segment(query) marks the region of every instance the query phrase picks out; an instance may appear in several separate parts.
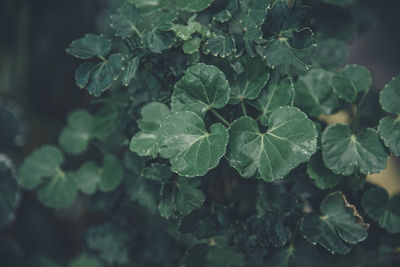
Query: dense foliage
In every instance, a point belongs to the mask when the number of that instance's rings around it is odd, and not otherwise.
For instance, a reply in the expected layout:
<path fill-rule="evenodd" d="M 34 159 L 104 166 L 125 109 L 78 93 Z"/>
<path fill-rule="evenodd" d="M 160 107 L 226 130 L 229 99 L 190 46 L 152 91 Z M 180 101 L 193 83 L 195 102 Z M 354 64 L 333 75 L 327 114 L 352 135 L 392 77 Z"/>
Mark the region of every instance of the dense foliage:
<path fill-rule="evenodd" d="M 59 137 L 59 143 L 37 148 L 21 165 L 18 172 L 22 188 L 36 191 L 39 201 L 48 208 L 61 209 L 71 206 L 80 194 L 91 195 L 87 204 L 91 213 L 102 218 L 101 222 L 87 228 L 85 252 L 67 263 L 69 267 L 130 266 L 292 266 L 363 266 L 369 263 L 383 263 L 395 255 L 400 245 L 400 195 L 389 195 L 384 189 L 365 183 L 366 175 L 380 172 L 385 169 L 390 152 L 400 157 L 400 75 L 392 79 L 376 98 L 384 111 L 369 115 L 366 99 L 371 96 L 371 73 L 361 65 L 344 65 L 347 54 L 345 41 L 350 40 L 366 22 L 353 14 L 357 0 L 292 1 L 288 0 L 128 0 L 108 19 L 115 35 L 88 34 L 70 44 L 66 51 L 82 61 L 75 73 L 76 84 L 93 96 L 93 109 L 72 111 Z M 11 221 L 19 196 L 15 170 L 7 160 L 0 158 L 0 227 Z M 353 19 L 351 23 L 337 31 L 323 14 L 328 10 L 340 13 L 344 8 Z M 350 115 L 350 123 L 328 125 L 322 115 L 330 115 L 345 109 Z M 79 164 L 75 169 L 64 168 L 69 159 Z M 38 266 L 60 266 L 42 259 Z"/>

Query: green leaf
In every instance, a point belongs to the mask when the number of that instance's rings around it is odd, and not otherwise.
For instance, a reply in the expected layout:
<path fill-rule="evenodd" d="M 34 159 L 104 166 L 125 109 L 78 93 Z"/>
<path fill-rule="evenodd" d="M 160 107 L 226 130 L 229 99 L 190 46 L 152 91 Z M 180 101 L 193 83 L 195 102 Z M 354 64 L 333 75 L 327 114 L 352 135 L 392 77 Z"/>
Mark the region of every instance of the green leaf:
<path fill-rule="evenodd" d="M 124 4 L 117 10 L 117 14 L 111 15 L 111 26 L 116 30 L 116 35 L 122 38 L 126 38 L 131 37 L 134 33 L 141 37 L 141 32 L 137 29 L 137 24 L 140 20 L 140 13 L 138 9 L 134 5 Z"/>
<path fill-rule="evenodd" d="M 236 0 L 232 1 L 228 1 L 226 8 L 222 10 L 213 16 L 213 20 L 222 23 L 230 21 L 238 9 L 238 1 Z"/>
<path fill-rule="evenodd" d="M 322 159 L 322 155 L 319 153 L 313 155 L 307 165 L 307 173 L 311 179 L 313 179 L 316 186 L 321 189 L 324 190 L 331 188 L 335 186 L 343 179 L 350 178 L 348 177 L 344 177 L 340 175 L 335 174 L 326 167 Z"/>
<path fill-rule="evenodd" d="M 106 192 L 113 191 L 120 183 L 123 178 L 124 175 L 122 166 L 119 159 L 114 156 L 110 155 L 106 155 L 104 158 L 103 168 L 99 185 L 99 189 L 104 192 Z"/>
<path fill-rule="evenodd" d="M 381 119 L 379 123 L 378 130 L 380 136 L 384 142 L 385 144 L 390 150 L 392 152 L 397 156 L 400 156 L 400 116 L 396 119 L 394 119 L 390 117 L 385 117 Z"/>
<path fill-rule="evenodd" d="M 123 74 L 122 75 L 122 82 L 124 86 L 128 86 L 130 82 L 136 75 L 136 73 L 138 69 L 140 61 L 139 57 L 134 57 L 132 58 L 131 58 Z"/>
<path fill-rule="evenodd" d="M 363 208 L 370 218 L 378 222 L 379 225 L 384 228 L 390 233 L 394 234 L 396 233 L 400 233 L 400 194 L 398 194 L 389 198 L 389 196 L 385 189 L 377 187 L 367 190 L 362 197 L 362 204 Z"/>
<path fill-rule="evenodd" d="M 283 178 L 293 169 L 303 162 L 307 161 L 316 150 L 317 131 L 314 123 L 302 112 L 296 108 L 292 107 L 281 107 L 272 112 L 268 122 L 269 128 L 267 132 L 261 133 L 257 124 L 251 117 L 242 117 L 233 122 L 229 129 L 229 134 L 230 138 L 227 150 L 227 157 L 231 166 L 235 168 L 245 178 L 253 177 L 257 172 L 263 180 L 269 182 Z"/>
<path fill-rule="evenodd" d="M 171 170 L 183 176 L 192 177 L 205 175 L 211 169 L 217 166 L 221 157 L 225 154 L 226 147 L 228 140 L 228 131 L 222 124 L 218 123 L 211 125 L 210 130 L 210 134 L 205 128 L 204 122 L 199 116 L 192 112 L 180 112 L 169 115 L 162 123 L 157 132 L 157 140 L 161 157 L 170 159 L 171 166 Z"/>
<path fill-rule="evenodd" d="M 214 3 L 214 0 L 177 0 L 176 2 L 176 6 L 180 9 L 191 12 L 196 12 L 201 11 L 205 9 L 210 6 L 213 1 Z"/>
<path fill-rule="evenodd" d="M 368 128 L 362 133 L 358 135 L 353 134 L 350 128 L 344 125 L 337 124 L 326 127 L 322 135 L 322 154 L 325 165 L 334 173 L 348 176 L 358 170 L 364 174 L 378 173 L 383 170 L 386 166 L 388 155 L 383 146 L 376 131 L 374 129 Z"/>
<path fill-rule="evenodd" d="M 400 75 L 394 77 L 383 89 L 380 94 L 379 101 L 383 109 L 387 112 L 396 114 L 400 114 Z"/>
<path fill-rule="evenodd" d="M 111 40 L 103 36 L 91 34 L 86 34 L 85 36 L 72 42 L 66 50 L 66 52 L 78 58 L 83 59 L 89 59 L 95 56 L 102 57 L 106 57 L 111 49 Z"/>
<path fill-rule="evenodd" d="M 196 187 L 199 187 L 201 183 L 199 179 L 193 179 L 189 180 L 183 177 L 178 177 L 176 181 L 172 181 L 164 183 L 161 190 L 161 200 L 159 204 L 159 210 L 161 215 L 167 219 L 181 217 L 187 215 L 192 211 L 200 207 L 203 203 L 205 199 L 205 195 Z"/>
<path fill-rule="evenodd" d="M 153 30 L 151 31 L 145 32 L 143 36 L 143 41 L 146 46 L 152 53 L 156 53 L 159 54 L 165 50 L 170 48 L 174 45 L 175 41 L 175 39 L 174 35 L 170 32 L 163 31 L 157 30 Z"/>
<path fill-rule="evenodd" d="M 189 233 L 198 239 L 202 239 L 211 237 L 215 233 L 216 227 L 215 223 L 211 219 L 209 210 L 205 209 L 199 209 L 195 210 L 180 220 L 177 229 L 179 232 L 184 234 Z"/>
<path fill-rule="evenodd" d="M 245 99 L 249 100 L 253 100 L 257 98 L 260 93 L 262 89 L 267 83 L 269 79 L 269 70 L 262 60 L 256 59 L 247 59 L 247 58 L 240 63 L 243 65 L 244 70 L 242 73 L 233 76 L 231 84 L 231 95 L 229 103 L 233 104 L 237 104 Z"/>
<path fill-rule="evenodd" d="M 86 87 L 89 93 L 94 96 L 100 96 L 104 91 L 109 89 L 113 83 L 113 82 L 117 80 L 121 73 L 123 68 L 123 64 L 124 58 L 121 54 L 115 53 L 117 54 L 111 54 L 108 59 L 98 64 L 96 69 L 90 74 L 90 79 Z"/>
<path fill-rule="evenodd" d="M 82 254 L 77 258 L 69 262 L 68 267 L 102 267 L 103 265 L 102 263 L 95 258 L 94 257 L 90 257 L 85 254 Z"/>
<path fill-rule="evenodd" d="M 98 188 L 104 192 L 108 192 L 114 190 L 120 183 L 123 177 L 123 170 L 119 160 L 115 157 L 110 155 L 106 155 L 103 161 L 103 168 L 99 167 L 96 163 L 90 161 L 81 166 L 75 175 L 75 181 L 78 189 L 85 193 L 90 195 L 94 193 Z"/>
<path fill-rule="evenodd" d="M 352 246 L 366 239 L 367 237 L 367 226 L 363 223 L 362 218 L 358 215 L 357 211 L 353 205 L 348 204 L 341 192 L 334 192 L 325 197 L 325 198 L 322 202 L 320 208 L 321 215 L 317 215 L 316 212 L 310 213 L 308 214 L 302 219 L 300 228 L 303 235 L 307 240 L 313 244 L 317 243 L 326 248 L 328 250 L 343 255 L 349 252 Z"/>
<path fill-rule="evenodd" d="M 179 38 L 185 41 L 191 39 L 192 35 L 193 34 L 197 32 L 203 35 L 207 32 L 207 27 L 206 27 L 195 21 L 196 15 L 194 15 L 188 19 L 187 24 L 188 25 L 177 24 L 173 24 L 171 28 Z"/>
<path fill-rule="evenodd" d="M 399 75 L 386 85 L 382 91 L 381 90 L 379 101 L 383 109 L 387 112 L 396 114 L 397 118 L 386 117 L 382 118 L 379 124 L 378 131 L 381 137 L 385 144 L 396 156 L 400 155 L 400 97 L 400 75 Z"/>
<path fill-rule="evenodd" d="M 319 253 L 317 249 L 313 246 L 303 241 L 299 241 L 293 245 L 292 244 L 287 247 L 279 249 L 273 253 L 268 259 L 265 266 L 295 267 L 315 267 L 324 266 L 322 258 Z"/>
<path fill-rule="evenodd" d="M 175 87 L 172 94 L 171 99 L 171 111 L 173 112 L 190 111 L 195 113 L 201 117 L 203 119 L 205 115 L 209 109 L 209 107 L 200 102 L 194 100 L 190 97 L 182 90 L 176 87 Z"/>
<path fill-rule="evenodd" d="M 311 116 L 315 116 L 316 117 L 322 114 L 332 114 L 334 110 L 339 104 L 339 100 L 337 96 L 333 93 L 330 85 L 333 77 L 334 73 L 320 69 L 312 69 L 304 75 L 300 76 L 295 84 L 295 94 L 296 92 L 295 104 L 302 110 Z"/>
<path fill-rule="evenodd" d="M 20 199 L 20 195 L 19 188 L 16 175 L 10 161 L 2 154 L 0 154 L 0 230 L 4 226 L 10 222 L 15 219 L 14 212 L 16 209 Z"/>
<path fill-rule="evenodd" d="M 22 184 L 22 186 L 28 189 L 33 189 L 40 185 L 43 179 L 52 177 L 60 175 L 60 165 L 64 162 L 64 158 L 62 154 L 56 147 L 47 145 L 40 148 L 36 150 L 30 155 L 25 159 L 19 171 L 20 176 Z"/>
<path fill-rule="evenodd" d="M 127 244 L 130 240 L 130 236 L 128 235 L 118 227 L 112 224 L 108 223 L 101 225 L 92 227 L 87 231 L 86 241 L 89 248 L 98 252 L 100 258 L 106 262 L 111 266 L 114 266 L 118 264 L 126 264 L 130 261 L 129 257 L 129 253 Z"/>
<path fill-rule="evenodd" d="M 194 37 L 184 42 L 183 46 L 182 44 L 182 48 L 184 52 L 184 53 L 189 54 L 193 54 L 197 52 L 198 52 L 200 46 L 201 40 L 199 37 Z"/>
<path fill-rule="evenodd" d="M 211 54 L 214 56 L 220 56 L 221 58 L 225 58 L 235 53 L 236 51 L 234 40 L 230 35 L 228 36 L 222 33 L 217 33 L 207 40 L 203 47 L 203 50 L 205 54 Z"/>
<path fill-rule="evenodd" d="M 245 258 L 244 256 L 238 248 L 232 247 L 224 247 L 210 246 L 208 252 L 206 256 L 205 263 L 205 267 L 222 267 L 220 266 L 229 267 L 234 267 L 243 266 L 245 262 Z"/>
<path fill-rule="evenodd" d="M 90 76 L 93 71 L 98 67 L 98 64 L 91 62 L 85 61 L 79 65 L 75 72 L 75 80 L 77 85 L 82 89 L 86 87 L 89 81 Z"/>
<path fill-rule="evenodd" d="M 142 107 L 141 111 L 142 119 L 138 120 L 138 124 L 142 131 L 140 131 L 133 136 L 130 142 L 130 150 L 136 153 L 141 156 L 151 156 L 154 158 L 158 155 L 158 146 L 156 138 L 156 131 L 159 127 L 162 120 L 166 118 L 170 113 L 169 108 L 165 104 L 157 102 L 152 102 Z"/>
<path fill-rule="evenodd" d="M 76 173 L 75 176 L 75 181 L 78 189 L 87 194 L 92 194 L 96 191 L 98 183 L 100 182 L 101 176 L 101 172 L 99 166 L 95 163 L 90 161 L 82 165 Z"/>
<path fill-rule="evenodd" d="M 92 124 L 91 122 L 92 133 L 93 137 L 97 138 L 101 140 L 105 140 L 115 129 L 120 119 L 120 115 L 118 109 L 115 105 L 109 104 L 108 105 L 104 105 L 93 117 Z"/>
<path fill-rule="evenodd" d="M 91 129 L 92 116 L 85 111 L 81 110 L 77 110 L 70 113 L 67 120 L 68 124 L 62 131 L 59 137 L 59 143 L 68 154 L 79 154 L 83 152 L 87 149 L 88 145 L 91 135 L 92 127 Z"/>
<path fill-rule="evenodd" d="M 58 209 L 61 208 L 66 208 L 70 206 L 75 200 L 77 194 L 77 190 L 75 182 L 75 176 L 71 173 L 66 173 L 59 171 L 49 182 L 39 189 L 38 194 L 38 198 L 45 206 Z"/>
<path fill-rule="evenodd" d="M 211 65 L 207 65 L 203 63 L 199 63 L 187 69 L 184 77 L 175 84 L 174 90 L 179 89 L 182 91 L 194 100 L 202 104 L 206 110 L 213 108 L 218 109 L 225 107 L 228 102 L 231 90 L 228 82 L 224 74 L 216 67 Z"/>
<path fill-rule="evenodd" d="M 240 1 L 240 8 L 243 14 L 242 14 L 240 19 L 239 21 L 242 27 L 246 31 L 248 31 L 254 28 L 259 27 L 262 25 L 266 18 L 267 12 L 269 6 L 271 1 L 269 0 L 264 1 L 252 0 L 244 0 Z"/>
<path fill-rule="evenodd" d="M 318 47 L 317 51 L 314 56 L 313 60 L 316 65 L 323 68 L 330 68 L 335 69 L 342 65 L 347 61 L 349 52 L 348 53 L 347 44 L 343 41 L 339 40 L 330 38 L 326 39 L 321 39 L 317 40 Z"/>
<path fill-rule="evenodd" d="M 251 101 L 250 104 L 260 111 L 262 112 L 260 119 L 260 123 L 265 126 L 268 125 L 268 121 L 269 117 L 273 111 L 282 106 L 292 106 L 295 97 L 294 88 L 291 78 L 287 78 L 279 79 L 279 76 L 275 73 L 270 79 L 267 85 L 261 92 L 259 96 L 255 101 Z"/>
<path fill-rule="evenodd" d="M 156 136 L 156 132 L 147 132 L 139 131 L 139 132 L 135 134 L 132 138 L 130 142 L 129 149 L 133 152 L 137 153 L 140 156 L 150 156 L 154 158 L 156 158 L 158 153 L 158 145 Z"/>
<path fill-rule="evenodd" d="M 334 92 L 342 99 L 346 100 L 346 101 L 351 103 L 355 101 L 357 97 L 358 92 L 364 91 L 369 89 L 371 85 L 371 75 L 369 71 L 365 67 L 358 65 L 352 64 L 354 65 L 347 65 L 340 70 L 335 76 L 333 76 L 331 84 Z"/>
<path fill-rule="evenodd" d="M 267 42 L 267 45 L 264 49 L 263 54 L 268 64 L 272 68 L 274 68 L 280 72 L 292 76 L 307 71 L 310 67 L 312 63 L 312 56 L 316 49 L 316 45 L 313 38 L 313 34 L 311 30 L 307 28 L 299 30 L 294 30 L 290 32 L 284 32 L 276 39 L 272 39 Z"/>
<path fill-rule="evenodd" d="M 183 259 L 183 266 L 188 267 L 204 267 L 205 265 L 205 258 L 207 254 L 208 250 L 208 245 L 204 244 L 195 244 L 191 246 L 185 251 L 185 255 Z"/>
<path fill-rule="evenodd" d="M 357 0 L 323 0 L 323 2 L 327 3 L 327 4 L 339 6 L 343 7 L 347 7 L 353 5 L 357 3 Z"/>

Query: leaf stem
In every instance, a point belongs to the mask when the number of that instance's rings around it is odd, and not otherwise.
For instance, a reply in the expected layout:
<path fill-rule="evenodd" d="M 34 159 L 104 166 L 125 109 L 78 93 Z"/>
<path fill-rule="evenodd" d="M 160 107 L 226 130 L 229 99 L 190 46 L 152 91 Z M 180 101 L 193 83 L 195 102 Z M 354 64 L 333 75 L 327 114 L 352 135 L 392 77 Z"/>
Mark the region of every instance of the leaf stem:
<path fill-rule="evenodd" d="M 364 103 L 368 94 L 370 90 L 370 88 L 368 88 L 364 93 L 362 96 L 361 100 L 360 101 L 357 106 L 358 106 L 358 109 L 361 108 L 361 107 Z"/>
<path fill-rule="evenodd" d="M 210 109 L 213 114 L 225 124 L 226 124 L 229 128 L 230 124 L 223 116 L 221 116 L 218 112 L 211 108 L 212 109 Z"/>
<path fill-rule="evenodd" d="M 247 112 L 244 101 L 243 102 L 243 98 L 241 101 L 241 105 L 242 111 L 244 116 L 247 116 Z"/>

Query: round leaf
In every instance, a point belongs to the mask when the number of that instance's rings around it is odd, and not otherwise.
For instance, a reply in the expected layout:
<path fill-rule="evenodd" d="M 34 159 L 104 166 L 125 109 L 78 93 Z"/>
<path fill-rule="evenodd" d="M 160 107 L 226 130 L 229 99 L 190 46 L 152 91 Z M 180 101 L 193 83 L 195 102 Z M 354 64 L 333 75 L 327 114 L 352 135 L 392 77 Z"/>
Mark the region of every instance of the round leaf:
<path fill-rule="evenodd" d="M 383 89 L 380 94 L 380 96 L 379 101 L 383 109 L 387 112 L 396 114 L 400 114 L 400 75 L 398 76 L 393 78 Z"/>
<path fill-rule="evenodd" d="M 228 103 L 230 92 L 229 84 L 224 74 L 216 67 L 211 65 L 207 65 L 203 63 L 198 63 L 198 64 L 189 68 L 182 79 L 175 84 L 175 88 L 178 88 L 194 100 L 202 104 L 207 110 L 213 108 L 217 109 L 222 108 Z"/>
<path fill-rule="evenodd" d="M 214 124 L 210 127 L 210 133 L 206 131 L 204 123 L 199 116 L 192 112 L 180 112 L 169 115 L 162 123 L 157 132 L 157 138 L 160 154 L 164 158 L 169 158 L 172 165 L 171 170 L 183 176 L 192 177 L 205 175 L 211 169 L 217 166 L 221 157 L 225 154 L 225 151 L 228 140 L 228 131 L 224 126 L 218 123 Z"/>
<path fill-rule="evenodd" d="M 266 133 L 261 133 L 257 124 L 251 117 L 242 117 L 233 122 L 229 130 L 230 138 L 227 151 L 227 155 L 230 165 L 237 169 L 240 174 L 245 178 L 249 178 L 255 175 L 257 170 L 262 179 L 269 182 L 283 178 L 293 169 L 303 162 L 307 161 L 312 154 L 316 152 L 317 146 L 316 142 L 318 134 L 314 123 L 302 112 L 296 108 L 292 107 L 283 107 L 275 110 L 271 115 L 268 122 L 269 128 Z"/>
<path fill-rule="evenodd" d="M 365 224 L 362 222 L 354 206 L 350 205 L 345 201 L 341 192 L 335 192 L 328 195 L 322 202 L 320 207 L 321 217 L 315 213 L 308 214 L 302 219 L 300 228 L 304 237 L 313 244 L 318 243 L 330 251 L 343 255 L 349 252 L 351 248 L 351 244 L 356 244 L 367 238 L 367 232 Z"/>
<path fill-rule="evenodd" d="M 372 188 L 365 192 L 362 198 L 362 205 L 365 211 L 373 220 L 378 221 L 379 225 L 384 228 L 391 233 L 400 233 L 400 194 L 398 194 L 389 199 L 389 196 L 385 189 L 376 187 L 378 188 Z"/>
<path fill-rule="evenodd" d="M 386 166 L 388 155 L 379 139 L 377 132 L 370 128 L 366 129 L 363 133 L 357 136 L 353 134 L 348 126 L 337 124 L 326 127 L 322 136 L 322 153 L 324 162 L 327 167 L 336 174 L 339 174 L 349 176 L 358 170 L 364 174 L 378 173 L 383 170 Z"/>
<path fill-rule="evenodd" d="M 343 68 L 333 77 L 332 82 L 333 91 L 341 98 L 351 103 L 355 101 L 357 96 L 358 92 L 364 91 L 369 89 L 371 85 L 371 75 L 368 69 L 362 66 L 353 64 L 354 65 L 347 65 Z"/>
<path fill-rule="evenodd" d="M 104 57 L 108 54 L 111 48 L 111 40 L 103 36 L 91 34 L 86 34 L 85 36 L 72 42 L 66 50 L 66 52 L 78 58 L 83 59 L 89 59 L 95 56 Z"/>
<path fill-rule="evenodd" d="M 387 147 L 397 156 L 400 156 L 400 116 L 396 119 L 394 119 L 390 117 L 385 117 L 381 119 L 379 123 L 378 130 L 380 136 L 384 142 Z"/>

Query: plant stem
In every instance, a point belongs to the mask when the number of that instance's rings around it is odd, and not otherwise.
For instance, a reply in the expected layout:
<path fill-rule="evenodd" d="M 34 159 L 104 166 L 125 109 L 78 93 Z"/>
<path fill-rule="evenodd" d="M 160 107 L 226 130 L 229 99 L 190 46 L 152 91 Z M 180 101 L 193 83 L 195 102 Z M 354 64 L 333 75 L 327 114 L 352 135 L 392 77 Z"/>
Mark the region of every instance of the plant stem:
<path fill-rule="evenodd" d="M 362 105 L 363 105 L 368 94 L 370 90 L 370 88 L 368 88 L 364 93 L 360 101 L 357 106 L 358 106 L 358 109 L 360 109 Z"/>
<path fill-rule="evenodd" d="M 215 110 L 211 108 L 212 113 L 225 124 L 229 127 L 230 125 L 230 123 L 222 116 L 216 111 Z"/>
<path fill-rule="evenodd" d="M 243 98 L 241 101 L 241 105 L 242 111 L 244 116 L 247 116 L 247 112 L 244 101 L 243 102 Z"/>

